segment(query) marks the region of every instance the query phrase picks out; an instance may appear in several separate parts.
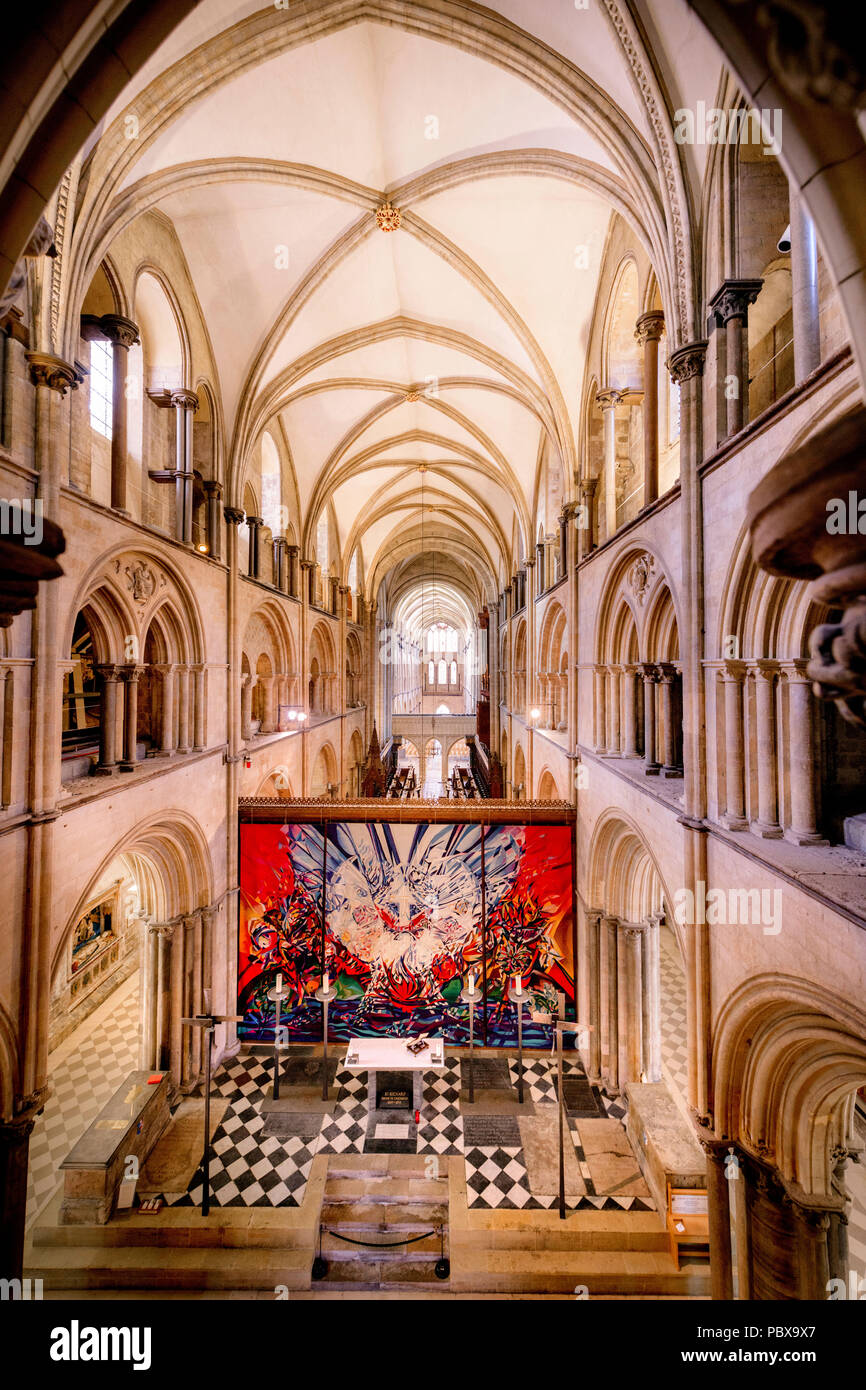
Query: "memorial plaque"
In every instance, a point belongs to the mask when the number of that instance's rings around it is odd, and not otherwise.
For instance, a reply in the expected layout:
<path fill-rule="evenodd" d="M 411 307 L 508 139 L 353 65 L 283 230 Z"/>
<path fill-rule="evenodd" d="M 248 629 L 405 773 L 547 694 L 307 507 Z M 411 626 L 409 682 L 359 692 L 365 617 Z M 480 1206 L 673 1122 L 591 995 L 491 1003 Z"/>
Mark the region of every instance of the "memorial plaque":
<path fill-rule="evenodd" d="M 414 1080 L 411 1072 L 395 1071 L 378 1071 L 376 1077 L 376 1089 L 375 1106 L 377 1110 L 398 1110 L 411 1111 L 413 1107 L 413 1096 Z"/>

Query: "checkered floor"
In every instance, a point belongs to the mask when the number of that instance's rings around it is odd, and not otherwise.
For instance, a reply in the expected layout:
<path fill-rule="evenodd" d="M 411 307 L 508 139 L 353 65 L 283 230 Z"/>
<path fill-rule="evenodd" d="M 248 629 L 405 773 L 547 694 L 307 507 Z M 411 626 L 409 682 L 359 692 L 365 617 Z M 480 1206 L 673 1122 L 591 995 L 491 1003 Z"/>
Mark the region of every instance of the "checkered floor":
<path fill-rule="evenodd" d="M 49 1057 L 48 1077 L 52 1093 L 42 1114 L 37 1117 L 30 1140 L 26 1223 L 30 1226 L 53 1195 L 61 1179 L 59 1166 L 81 1135 L 129 1074 L 138 1067 L 139 1011 L 139 983 L 137 972 L 123 983 Z"/>
<path fill-rule="evenodd" d="M 670 1089 L 685 1098 L 688 1090 L 688 1065 L 686 999 L 686 982 L 678 947 L 670 929 L 662 926 L 660 938 L 660 972 L 661 976 L 660 1009 L 662 1071 Z"/>
<path fill-rule="evenodd" d="M 323 1116 L 318 1134 L 312 1138 L 278 1138 L 261 1134 L 267 1120 L 260 1107 L 273 1086 L 271 1059 L 246 1054 L 227 1063 L 214 1078 L 214 1090 L 229 1101 L 229 1108 L 214 1137 L 210 1169 L 212 1201 L 219 1206 L 300 1206 L 314 1154 L 360 1154 L 371 1151 L 366 1073 L 338 1069 L 335 1081 L 337 1096 L 333 1112 Z M 469 1205 L 474 1209 L 550 1208 L 557 1198 L 532 1192 L 521 1146 L 466 1146 L 460 1105 L 461 1061 L 455 1056 L 446 1056 L 444 1070 L 424 1073 L 424 1101 L 414 1150 L 419 1154 L 465 1155 Z M 570 1126 L 579 1168 L 587 1189 L 585 1196 L 569 1200 L 569 1207 L 602 1210 L 650 1210 L 649 1198 L 602 1196 L 595 1192 L 575 1121 Z M 552 1058 L 535 1054 L 525 1062 L 526 1095 L 537 1106 L 555 1106 L 556 1096 Z M 168 1205 L 196 1205 L 202 1196 L 200 1171 L 186 1192 L 162 1194 Z M 600 1116 L 624 1121 L 624 1107 L 597 1094 Z M 567 1076 L 586 1078 L 576 1057 L 565 1062 Z M 517 1081 L 517 1062 L 509 1057 L 512 1085 Z"/>

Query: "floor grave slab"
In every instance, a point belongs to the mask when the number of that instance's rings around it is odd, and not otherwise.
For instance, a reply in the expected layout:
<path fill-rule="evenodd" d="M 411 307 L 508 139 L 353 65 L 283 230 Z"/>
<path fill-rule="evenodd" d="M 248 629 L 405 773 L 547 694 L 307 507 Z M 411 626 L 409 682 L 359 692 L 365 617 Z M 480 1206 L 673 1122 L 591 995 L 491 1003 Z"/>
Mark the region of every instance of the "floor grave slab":
<path fill-rule="evenodd" d="M 463 1118 L 464 1140 L 467 1146 L 481 1146 L 519 1147 L 521 1143 L 521 1132 L 517 1116 L 487 1116 L 465 1113 Z"/>
<path fill-rule="evenodd" d="M 372 1110 L 369 1114 L 363 1151 L 369 1154 L 415 1154 L 417 1149 L 417 1128 L 412 1111 L 395 1109 Z"/>
<path fill-rule="evenodd" d="M 295 1138 L 310 1143 L 318 1138 L 322 1123 L 320 1115 L 301 1112 L 279 1111 L 271 1111 L 266 1117 L 261 1133 L 263 1138 L 274 1138 L 284 1140 Z"/>
<path fill-rule="evenodd" d="M 308 1087 L 317 1083 L 321 1087 L 323 1076 L 323 1060 L 319 1057 L 300 1058 L 291 1056 L 284 1064 L 281 1076 L 281 1085 L 293 1086 L 295 1085 Z M 327 1076 L 329 1088 L 333 1083 L 338 1069 L 337 1058 L 329 1058 L 327 1065 Z"/>
<path fill-rule="evenodd" d="M 493 1090 L 504 1091 L 510 1089 L 511 1083 L 507 1058 L 484 1058 L 473 1059 L 474 1081 L 476 1091 L 481 1090 Z M 468 1058 L 463 1057 L 461 1064 L 461 1071 L 465 1088 L 467 1082 L 469 1068 Z"/>

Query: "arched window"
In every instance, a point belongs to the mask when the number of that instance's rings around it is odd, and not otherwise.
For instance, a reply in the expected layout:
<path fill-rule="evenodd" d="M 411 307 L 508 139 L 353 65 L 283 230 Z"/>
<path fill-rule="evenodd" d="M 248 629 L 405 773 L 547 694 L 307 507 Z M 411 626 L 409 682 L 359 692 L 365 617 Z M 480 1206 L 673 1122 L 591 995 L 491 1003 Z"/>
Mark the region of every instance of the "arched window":
<path fill-rule="evenodd" d="M 316 539 L 316 559 L 322 575 L 326 574 L 329 567 L 329 553 L 328 520 L 324 511 L 318 520 Z"/>
<path fill-rule="evenodd" d="M 96 668 L 96 654 L 90 628 L 84 615 L 79 612 L 75 623 L 71 651 L 73 668 L 64 678 L 62 717 L 62 741 L 64 752 L 98 745 L 100 721 L 100 693 Z"/>
<path fill-rule="evenodd" d="M 103 339 L 93 338 L 90 344 L 90 420 L 92 428 L 110 441 L 112 437 L 113 367 L 113 356 L 111 344 Z"/>
<path fill-rule="evenodd" d="M 431 660 L 428 664 L 428 683 L 431 685 L 435 684 L 435 663 Z"/>
<path fill-rule="evenodd" d="M 455 686 L 457 682 L 457 664 L 455 660 L 452 660 L 450 664 L 450 683 Z"/>
<path fill-rule="evenodd" d="M 438 663 L 438 683 L 444 685 L 447 681 L 447 676 L 446 671 L 447 669 L 445 660 L 440 660 Z"/>

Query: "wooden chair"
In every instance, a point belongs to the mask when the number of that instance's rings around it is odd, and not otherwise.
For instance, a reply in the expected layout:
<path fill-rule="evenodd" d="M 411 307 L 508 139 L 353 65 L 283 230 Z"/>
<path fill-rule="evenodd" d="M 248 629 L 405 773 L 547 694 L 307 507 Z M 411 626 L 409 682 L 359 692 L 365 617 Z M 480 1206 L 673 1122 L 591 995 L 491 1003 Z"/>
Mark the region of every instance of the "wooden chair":
<path fill-rule="evenodd" d="M 678 1272 L 680 1268 L 680 1246 L 703 1247 L 709 1256 L 708 1213 L 706 1188 L 675 1188 L 667 1182 L 667 1206 L 666 1221 L 672 1258 Z"/>

